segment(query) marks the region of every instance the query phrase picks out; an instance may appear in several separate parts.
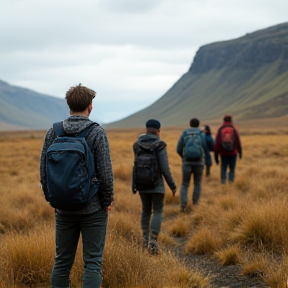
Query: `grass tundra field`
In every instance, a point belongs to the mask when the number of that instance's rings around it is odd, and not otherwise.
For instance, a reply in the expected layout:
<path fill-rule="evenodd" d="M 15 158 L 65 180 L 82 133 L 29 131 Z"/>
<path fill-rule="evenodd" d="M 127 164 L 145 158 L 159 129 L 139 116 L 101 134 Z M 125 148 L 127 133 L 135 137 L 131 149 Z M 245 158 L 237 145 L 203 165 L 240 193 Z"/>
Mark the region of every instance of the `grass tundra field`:
<path fill-rule="evenodd" d="M 268 287 L 286 287 L 288 268 L 288 172 L 288 129 L 242 131 L 243 159 L 237 162 L 236 179 L 233 185 L 220 185 L 220 168 L 213 163 L 210 179 L 203 177 L 200 204 L 196 207 L 191 207 L 191 185 L 189 192 L 190 210 L 184 215 L 180 213 L 181 160 L 176 153 L 176 145 L 182 130 L 174 128 L 161 130 L 161 137 L 167 144 L 170 166 L 177 183 L 177 192 L 174 198 L 167 186 L 160 244 L 161 253 L 156 257 L 142 252 L 141 247 L 140 213 L 141 209 L 139 194 L 133 195 L 131 191 L 131 174 L 133 162 L 132 144 L 144 130 L 107 131 L 110 146 L 115 182 L 115 199 L 110 216 L 105 250 L 103 271 L 104 275 L 102 288 L 152 288 L 157 287 L 169 288 L 212 287 L 213 271 L 203 271 L 200 266 L 192 269 L 182 261 L 180 255 L 192 257 L 202 255 L 204 259 L 213 259 L 223 266 L 240 265 L 242 275 L 261 278 Z M 21 131 L 23 132 L 0 132 L 0 288 L 49 287 L 49 279 L 54 257 L 54 211 L 45 201 L 39 183 L 39 158 L 45 132 Z M 72 287 L 80 287 L 83 262 L 80 248 L 71 274 Z M 180 245 L 183 249 L 178 253 Z"/>

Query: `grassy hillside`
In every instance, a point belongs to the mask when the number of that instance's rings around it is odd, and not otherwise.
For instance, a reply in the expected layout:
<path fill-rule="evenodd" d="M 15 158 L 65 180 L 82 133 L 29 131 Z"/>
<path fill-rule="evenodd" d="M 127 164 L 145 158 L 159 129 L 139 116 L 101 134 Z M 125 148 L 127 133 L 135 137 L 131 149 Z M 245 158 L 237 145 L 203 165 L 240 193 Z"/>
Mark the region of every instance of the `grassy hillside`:
<path fill-rule="evenodd" d="M 174 126 L 185 125 L 193 117 L 197 117 L 203 121 L 214 121 L 222 118 L 225 113 L 232 113 L 238 121 L 242 121 L 254 119 L 277 118 L 288 115 L 288 39 L 288 23 L 255 32 L 234 40 L 210 44 L 200 48 L 195 57 L 192 65 L 188 72 L 181 77 L 160 99 L 147 108 L 120 121 L 108 124 L 107 128 L 141 127 L 150 118 L 158 118 L 164 126 Z"/>

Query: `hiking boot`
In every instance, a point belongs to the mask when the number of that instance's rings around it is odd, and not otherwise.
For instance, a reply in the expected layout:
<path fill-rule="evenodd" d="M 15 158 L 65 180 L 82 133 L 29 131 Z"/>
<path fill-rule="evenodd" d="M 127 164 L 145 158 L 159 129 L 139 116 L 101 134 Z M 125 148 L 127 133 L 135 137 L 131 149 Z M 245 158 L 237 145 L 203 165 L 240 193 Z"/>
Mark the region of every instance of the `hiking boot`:
<path fill-rule="evenodd" d="M 181 211 L 182 213 L 186 213 L 187 211 L 187 210 L 186 206 L 181 206 Z"/>
<path fill-rule="evenodd" d="M 149 241 L 149 233 L 143 233 L 143 250 L 144 250 L 148 249 Z"/>
<path fill-rule="evenodd" d="M 158 237 L 153 235 L 154 236 L 151 236 L 149 244 L 149 248 L 148 249 L 149 253 L 153 255 L 157 255 L 159 254 L 158 247 Z"/>

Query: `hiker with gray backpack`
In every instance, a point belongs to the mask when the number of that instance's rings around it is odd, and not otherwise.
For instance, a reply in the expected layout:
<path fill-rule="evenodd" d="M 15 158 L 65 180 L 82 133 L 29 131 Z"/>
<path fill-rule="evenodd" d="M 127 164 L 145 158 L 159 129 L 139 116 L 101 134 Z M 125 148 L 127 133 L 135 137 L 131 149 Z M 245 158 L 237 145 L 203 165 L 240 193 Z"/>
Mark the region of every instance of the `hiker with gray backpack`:
<path fill-rule="evenodd" d="M 47 131 L 43 145 L 40 162 L 40 179 L 45 198 L 55 210 L 55 234 L 56 254 L 50 280 L 51 288 L 71 288 L 69 276 L 75 257 L 80 235 L 82 235 L 82 244 L 84 265 L 83 288 L 100 288 L 102 281 L 102 273 L 103 253 L 105 244 L 108 216 L 113 199 L 113 177 L 109 146 L 105 130 L 98 124 L 88 118 L 92 109 L 92 101 L 97 93 L 92 90 L 80 84 L 69 89 L 66 94 L 66 100 L 70 110 L 70 117 L 63 121 L 54 123 L 52 128 Z"/>
<path fill-rule="evenodd" d="M 200 121 L 196 118 L 190 119 L 190 124 L 191 128 L 184 130 L 178 142 L 177 147 L 177 152 L 182 159 L 182 183 L 180 192 L 181 208 L 182 213 L 187 211 L 188 197 L 188 190 L 190 183 L 191 176 L 193 175 L 194 185 L 192 197 L 192 201 L 193 205 L 197 205 L 200 197 L 201 191 L 201 184 L 202 176 L 204 168 L 205 160 L 208 156 L 209 151 L 207 147 L 204 133 L 199 129 Z"/>
<path fill-rule="evenodd" d="M 141 135 L 133 145 L 133 149 L 135 157 L 134 162 L 132 180 L 132 191 L 135 195 L 139 190 L 142 206 L 141 221 L 141 225 L 143 236 L 143 248 L 152 254 L 158 254 L 158 238 L 161 228 L 165 191 L 163 176 L 166 181 L 174 196 L 176 192 L 176 185 L 171 173 L 169 166 L 166 143 L 160 139 L 160 129 L 161 125 L 159 121 L 155 119 L 151 119 L 146 122 L 146 134 Z"/>

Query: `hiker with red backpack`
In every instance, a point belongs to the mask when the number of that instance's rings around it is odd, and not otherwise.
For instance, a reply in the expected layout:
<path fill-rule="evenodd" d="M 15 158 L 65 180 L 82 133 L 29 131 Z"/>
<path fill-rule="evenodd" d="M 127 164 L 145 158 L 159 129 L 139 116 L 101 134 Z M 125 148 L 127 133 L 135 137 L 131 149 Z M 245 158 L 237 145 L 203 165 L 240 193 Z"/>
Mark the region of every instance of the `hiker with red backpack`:
<path fill-rule="evenodd" d="M 141 135 L 133 145 L 133 149 L 135 157 L 133 169 L 132 191 L 135 195 L 138 190 L 140 196 L 142 205 L 141 224 L 143 235 L 143 248 L 152 254 L 158 254 L 158 236 L 161 230 L 161 226 L 164 202 L 165 190 L 163 176 L 171 191 L 174 197 L 176 190 L 176 184 L 172 176 L 169 166 L 166 143 L 160 139 L 160 122 L 155 119 L 151 119 L 146 122 L 146 134 Z"/>
<path fill-rule="evenodd" d="M 215 143 L 214 151 L 215 161 L 218 166 L 219 160 L 218 156 L 220 153 L 221 161 L 221 183 L 224 184 L 226 183 L 227 173 L 228 166 L 229 167 L 228 180 L 230 183 L 234 182 L 235 176 L 235 170 L 236 166 L 237 154 L 239 154 L 239 158 L 242 159 L 242 149 L 241 145 L 240 136 L 238 132 L 235 128 L 232 123 L 232 115 L 224 115 L 224 122 L 222 126 L 218 130 Z"/>

